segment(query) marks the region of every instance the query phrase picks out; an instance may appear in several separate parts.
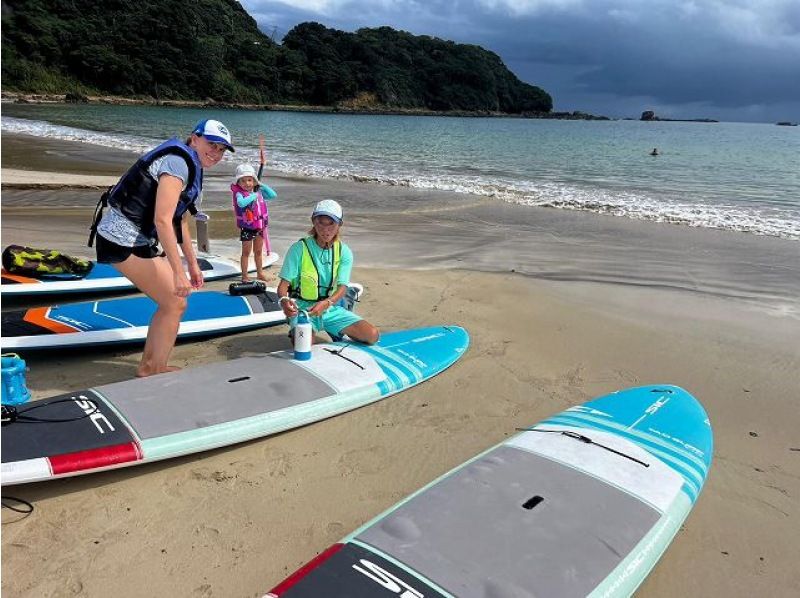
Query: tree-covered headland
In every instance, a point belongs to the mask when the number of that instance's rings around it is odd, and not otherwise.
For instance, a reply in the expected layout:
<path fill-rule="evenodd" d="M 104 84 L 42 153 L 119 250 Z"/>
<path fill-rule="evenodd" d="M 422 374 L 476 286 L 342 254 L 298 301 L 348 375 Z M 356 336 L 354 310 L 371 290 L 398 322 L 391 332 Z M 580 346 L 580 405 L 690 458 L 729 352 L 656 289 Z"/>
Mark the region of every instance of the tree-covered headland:
<path fill-rule="evenodd" d="M 514 114 L 551 112 L 553 99 L 543 89 L 519 81 L 496 54 L 474 45 L 460 44 L 428 36 L 419 36 L 387 27 L 361 29 L 353 33 L 331 29 L 317 23 L 303 23 L 290 30 L 279 44 L 259 30 L 255 21 L 236 0 L 6 0 L 2 2 L 2 81 L 4 91 L 39 93 L 119 96 L 157 100 L 196 100 L 244 104 L 284 104 L 445 111 L 496 112 Z"/>

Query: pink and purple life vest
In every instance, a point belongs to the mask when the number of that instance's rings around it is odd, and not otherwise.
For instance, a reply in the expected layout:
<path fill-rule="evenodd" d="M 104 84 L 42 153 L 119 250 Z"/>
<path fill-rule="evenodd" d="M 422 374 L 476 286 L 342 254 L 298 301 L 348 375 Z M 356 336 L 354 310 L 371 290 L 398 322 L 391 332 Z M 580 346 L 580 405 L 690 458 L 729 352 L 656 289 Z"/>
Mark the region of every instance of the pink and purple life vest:
<path fill-rule="evenodd" d="M 241 229 L 262 230 L 268 225 L 268 210 L 267 203 L 263 197 L 261 189 L 257 186 L 252 193 L 256 194 L 255 200 L 243 207 L 239 206 L 237 200 L 237 194 L 247 197 L 250 193 L 236 183 L 231 185 L 232 199 L 232 204 L 236 218 L 237 226 Z"/>

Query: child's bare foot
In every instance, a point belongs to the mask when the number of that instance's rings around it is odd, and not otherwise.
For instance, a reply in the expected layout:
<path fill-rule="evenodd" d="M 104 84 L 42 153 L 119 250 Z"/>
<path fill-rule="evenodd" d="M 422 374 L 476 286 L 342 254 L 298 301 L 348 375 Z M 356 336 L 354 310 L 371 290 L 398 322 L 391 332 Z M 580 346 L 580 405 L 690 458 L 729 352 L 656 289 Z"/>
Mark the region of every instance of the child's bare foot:
<path fill-rule="evenodd" d="M 257 275 L 257 279 L 262 281 L 264 282 L 268 282 L 269 280 L 267 276 L 267 275 L 262 273 L 262 274 Z"/>
<path fill-rule="evenodd" d="M 242 276 L 241 282 L 249 282 L 252 280 L 248 277 L 250 276 Z"/>

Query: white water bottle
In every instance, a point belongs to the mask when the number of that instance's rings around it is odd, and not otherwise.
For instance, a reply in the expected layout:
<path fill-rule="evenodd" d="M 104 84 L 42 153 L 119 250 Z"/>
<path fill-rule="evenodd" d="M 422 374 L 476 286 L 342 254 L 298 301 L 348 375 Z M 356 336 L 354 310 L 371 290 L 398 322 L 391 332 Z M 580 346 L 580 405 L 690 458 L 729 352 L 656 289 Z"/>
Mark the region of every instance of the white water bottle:
<path fill-rule="evenodd" d="M 313 330 L 307 312 L 301 310 L 297 317 L 297 321 L 294 331 L 294 359 L 299 360 L 311 360 L 311 350 Z"/>

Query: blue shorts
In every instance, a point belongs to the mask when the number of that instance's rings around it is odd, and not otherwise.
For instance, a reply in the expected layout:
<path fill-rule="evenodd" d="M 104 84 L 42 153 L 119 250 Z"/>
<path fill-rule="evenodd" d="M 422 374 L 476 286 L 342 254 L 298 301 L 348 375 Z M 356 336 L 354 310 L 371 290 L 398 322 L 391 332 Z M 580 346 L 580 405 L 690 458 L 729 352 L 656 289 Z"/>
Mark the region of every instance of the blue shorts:
<path fill-rule="evenodd" d="M 311 317 L 310 319 L 315 332 L 323 331 L 336 336 L 340 336 L 343 330 L 352 325 L 362 320 L 363 318 L 352 312 L 338 305 L 334 305 L 325 311 L 321 317 Z M 297 318 L 293 317 L 289 319 L 289 324 L 292 329 L 295 327 Z M 308 302 L 307 307 L 309 308 L 313 306 L 315 302 Z M 301 309 L 307 309 L 301 305 Z M 297 303 L 304 303 L 299 301 Z"/>

